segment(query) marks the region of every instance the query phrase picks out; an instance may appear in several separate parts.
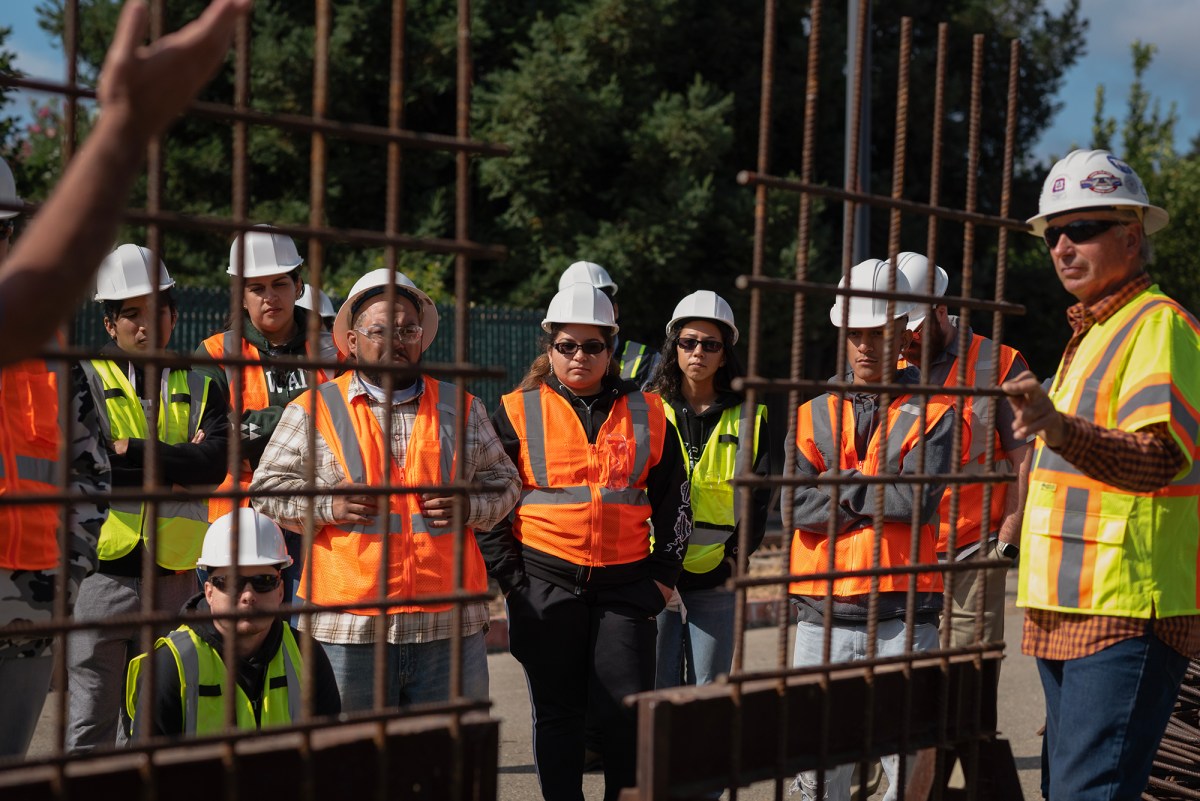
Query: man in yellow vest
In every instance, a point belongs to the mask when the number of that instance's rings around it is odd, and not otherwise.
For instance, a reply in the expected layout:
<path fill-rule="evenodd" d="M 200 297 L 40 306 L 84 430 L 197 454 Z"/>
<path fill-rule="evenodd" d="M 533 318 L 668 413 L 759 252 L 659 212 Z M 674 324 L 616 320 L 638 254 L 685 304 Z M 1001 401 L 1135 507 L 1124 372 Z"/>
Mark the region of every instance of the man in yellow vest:
<path fill-rule="evenodd" d="M 883 506 L 878 506 L 878 485 L 861 483 L 840 486 L 813 484 L 797 486 L 792 497 L 792 539 L 790 573 L 800 576 L 827 571 L 832 547 L 837 571 L 910 567 L 916 515 L 919 564 L 928 565 L 929 572 L 885 574 L 875 579 L 859 576 L 824 580 L 801 578 L 788 586 L 798 618 L 793 665 L 797 667 L 905 654 L 907 637 L 911 635 L 913 652 L 936 647 L 943 586 L 935 553 L 937 526 L 934 518 L 945 487 L 941 484 L 922 485 L 916 495 L 912 483 L 884 483 Z M 805 478 L 948 473 L 953 459 L 953 402 L 948 398 L 893 394 L 889 406 L 881 408 L 877 391 L 851 389 L 840 395 L 830 391 L 798 409 L 796 441 L 787 445 L 794 450 L 797 475 Z M 921 382 L 916 368 L 895 369 L 898 353 L 907 344 L 909 303 L 856 297 L 846 302 L 839 296 L 829 313 L 833 325 L 846 329 L 846 359 L 856 385 Z M 852 764 L 829 767 L 819 779 L 817 771 L 802 772 L 796 783 L 804 801 L 849 801 Z M 911 292 L 905 276 L 886 262 L 872 258 L 851 269 L 850 289 L 887 292 L 892 274 L 895 292 Z M 899 799 L 899 757 L 893 754 L 881 760 L 890 782 L 885 801 Z M 832 596 L 830 649 L 824 647 L 824 620 L 829 592 Z M 915 580 L 914 628 L 907 628 L 908 590 Z M 868 638 L 872 590 L 877 590 L 875 638 Z M 908 754 L 906 776 L 912 779 L 915 757 Z M 890 327 L 890 347 L 885 344 Z"/>
<path fill-rule="evenodd" d="M 71 505 L 65 561 L 58 550 L 59 505 L 0 505 L 0 627 L 17 621 L 44 624 L 53 620 L 56 575 L 61 563 L 67 569 L 67 610 L 71 610 L 81 582 L 96 568 L 96 544 L 108 505 L 102 498 L 109 492 L 109 461 L 100 443 L 96 409 L 77 363 L 70 368 L 71 393 L 69 411 L 60 422 L 58 381 L 67 373 L 60 362 L 32 359 L 0 367 L 0 496 L 35 492 L 58 493 L 57 464 L 61 439 L 68 437 L 68 491 L 97 499 Z M 29 746 L 50 685 L 52 670 L 51 637 L 43 635 L 0 635 L 0 757 L 23 756 Z M 20 203 L 8 164 L 0 158 L 0 201 L 16 205 Z M 6 258 L 17 212 L 0 209 L 0 263 Z"/>
<path fill-rule="evenodd" d="M 107 257 L 98 271 L 96 300 L 104 304 L 104 325 L 111 339 L 101 350 L 102 357 L 81 363 L 99 415 L 103 439 L 112 465 L 113 485 L 129 492 L 145 486 L 147 456 L 153 448 L 159 470 L 153 484 L 198 489 L 218 484 L 225 474 L 229 421 L 223 395 L 199 371 L 163 368 L 153 377 L 147 365 L 129 359 L 166 347 L 178 316 L 172 289 L 174 284 L 163 263 L 143 247 L 125 243 Z M 143 560 L 153 558 L 156 573 L 154 609 L 175 613 L 196 591 L 195 567 L 207 527 L 207 508 L 204 500 L 161 500 L 157 505 L 156 543 L 153 557 L 148 549 L 150 508 L 139 500 L 114 499 L 98 542 L 98 571 L 83 581 L 75 610 L 77 620 L 100 620 L 144 611 Z M 69 634 L 67 659 L 70 696 L 67 744 L 72 751 L 86 751 L 124 741 L 124 727 L 118 727 L 126 667 L 138 650 L 138 629 L 83 629 Z M 157 320 L 150 307 L 157 296 Z M 149 429 L 156 417 L 156 431 Z"/>
<path fill-rule="evenodd" d="M 261 729 L 299 721 L 302 715 L 302 678 L 305 666 L 297 640 L 299 635 L 281 617 L 256 617 L 186 623 L 156 643 L 154 660 L 155 678 L 153 703 L 147 708 L 140 697 L 142 672 L 148 672 L 146 653 L 132 660 L 126 682 L 126 711 L 132 723 L 132 735 L 206 735 L 224 730 L 228 703 L 225 697 L 227 639 L 232 636 L 237 660 L 234 709 L 230 718 L 238 729 Z M 185 612 L 220 615 L 238 612 L 268 612 L 280 608 L 283 598 L 282 570 L 291 563 L 280 528 L 272 521 L 250 508 L 240 508 L 217 519 L 207 531 L 197 566 L 209 572 L 202 592 L 186 602 Z M 319 643 L 314 643 L 312 671 L 314 716 L 337 715 L 341 710 L 340 698 L 329 662 Z M 237 539 L 237 565 L 234 561 L 234 535 Z"/>
<path fill-rule="evenodd" d="M 1027 607 L 1022 650 L 1037 658 L 1047 709 L 1042 771 L 1042 794 L 1051 800 L 1139 799 L 1190 658 L 1200 657 L 1200 608 L 1196 569 L 1200 554 L 1199 485 L 1194 470 L 1200 420 L 1200 323 L 1153 284 L 1145 269 L 1152 256 L 1148 237 L 1168 224 L 1168 212 L 1151 204 L 1139 177 L 1128 164 L 1104 150 L 1076 150 L 1057 163 L 1045 179 L 1037 215 L 1029 220 L 1035 234 L 1045 239 L 1061 284 L 1080 301 L 1067 312 L 1073 330 L 1057 372 L 1045 386 L 1030 372 L 1002 385 L 1016 413 L 1016 435 L 1038 435 L 1023 522 L 1018 605 Z"/>
<path fill-rule="evenodd" d="M 458 589 L 486 593 L 488 577 L 472 530 L 493 527 L 515 505 L 521 482 L 480 402 L 468 394 L 465 409 L 455 403 L 455 387 L 419 373 L 421 357 L 437 335 L 438 313 L 431 299 L 400 272 L 379 268 L 358 280 L 335 318 L 333 336 L 340 352 L 353 358 L 355 369 L 296 398 L 286 407 L 256 469 L 251 486 L 254 506 L 285 528 L 302 532 L 310 508 L 317 528 L 299 594 L 316 605 L 373 604 L 344 611 L 320 611 L 299 621 L 324 646 L 336 674 L 345 710 L 442 701 L 450 697 L 451 639 L 462 639 L 462 696 L 479 700 L 489 696 L 485 638 L 489 615 L 486 602 L 465 603 L 457 631 L 452 606 L 444 600 L 422 603 L 422 596 L 443 598 Z M 451 528 L 454 498 L 447 492 L 405 493 L 404 486 L 444 485 L 454 481 L 482 484 L 486 489 L 466 495 L 461 532 Z M 374 699 L 373 684 L 376 622 L 386 614 L 386 698 Z M 456 437 L 460 427 L 465 433 L 465 460 L 458 465 Z M 384 538 L 388 542 L 386 586 L 379 586 Z M 461 538 L 461 584 L 456 586 L 455 544 Z M 378 491 L 388 485 L 402 491 L 383 494 Z M 315 452 L 308 446 L 315 427 Z"/>

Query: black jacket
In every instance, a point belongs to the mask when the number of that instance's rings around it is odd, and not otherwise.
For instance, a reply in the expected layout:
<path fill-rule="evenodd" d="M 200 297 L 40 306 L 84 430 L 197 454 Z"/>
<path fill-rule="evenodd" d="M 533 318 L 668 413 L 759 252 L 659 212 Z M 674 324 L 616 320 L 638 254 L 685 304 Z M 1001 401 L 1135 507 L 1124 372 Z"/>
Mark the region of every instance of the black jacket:
<path fill-rule="evenodd" d="M 725 410 L 742 404 L 742 397 L 735 393 L 721 392 L 710 407 L 701 413 L 695 413 L 683 398 L 670 403 L 676 415 L 676 424 L 689 457 L 689 468 L 696 464 Z M 684 570 L 680 575 L 677 586 L 682 590 L 699 590 L 722 586 L 730 577 L 737 557 L 740 532 L 735 530 L 726 542 L 726 558 L 712 570 L 706 573 L 694 573 Z M 753 491 L 753 527 L 749 533 L 747 556 L 760 546 L 765 534 L 766 522 L 772 491 L 770 487 L 763 487 Z M 758 475 L 765 477 L 769 474 L 770 456 L 769 431 L 765 421 L 760 433 L 758 451 L 752 470 Z M 752 437 L 752 430 L 742 435 Z"/>
<path fill-rule="evenodd" d="M 673 587 L 681 570 L 683 550 L 670 550 L 673 537 L 657 537 L 650 555 L 645 559 L 626 564 L 591 568 L 583 567 L 530 548 L 523 548 L 513 535 L 511 515 L 490 531 L 475 534 L 489 572 L 498 582 L 505 593 L 522 582 L 526 572 L 577 593 L 591 587 L 628 583 L 650 578 Z M 650 520 L 656 532 L 673 532 L 684 520 L 690 537 L 691 518 L 686 468 L 676 441 L 676 432 L 668 419 L 662 458 L 647 472 L 647 493 L 651 508 Z M 551 376 L 547 384 L 570 402 L 589 441 L 593 443 L 600 428 L 607 419 L 617 399 L 638 390 L 636 384 L 611 376 L 604 377 L 602 393 L 581 399 Z M 502 404 L 493 416 L 493 423 L 507 453 L 515 464 L 519 464 L 521 444 Z"/>
<path fill-rule="evenodd" d="M 151 734 L 172 736 L 183 734 L 184 727 L 179 670 L 170 648 L 162 647 L 155 650 L 154 719 Z M 237 668 L 237 683 L 252 703 L 258 718 L 267 667 L 282 644 L 284 622 L 277 619 L 273 622 L 265 640 L 257 651 L 248 658 L 239 661 Z M 314 693 L 314 716 L 338 715 L 341 711 L 341 702 L 336 680 L 327 656 L 319 642 L 313 641 L 312 664 L 304 667 L 312 673 Z M 211 621 L 198 621 L 189 624 L 190 628 L 223 657 L 224 638 Z M 184 612 L 210 613 L 211 609 L 202 593 L 189 600 L 183 607 Z M 298 641 L 302 636 L 293 629 L 293 634 Z M 143 676 L 148 669 L 148 665 L 142 668 Z"/>

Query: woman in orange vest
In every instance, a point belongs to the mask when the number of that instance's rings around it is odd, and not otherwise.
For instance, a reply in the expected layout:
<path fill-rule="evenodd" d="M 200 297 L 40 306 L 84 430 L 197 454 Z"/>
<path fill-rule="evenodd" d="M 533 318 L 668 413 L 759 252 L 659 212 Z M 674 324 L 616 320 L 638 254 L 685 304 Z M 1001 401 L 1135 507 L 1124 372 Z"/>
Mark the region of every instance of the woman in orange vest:
<path fill-rule="evenodd" d="M 220 358 L 226 355 L 261 361 L 261 365 L 241 367 L 241 489 L 248 489 L 254 469 L 287 404 L 310 387 L 309 370 L 276 362 L 277 357 L 337 359 L 337 350 L 329 333 L 323 329 L 319 333 L 317 353 L 311 350 L 307 340 L 309 311 L 296 303 L 306 290 L 300 274 L 303 262 L 292 239 L 263 224 L 234 239 L 227 274 L 244 276 L 242 336 L 238 337 L 230 319 L 223 330 L 204 340 L 195 352 L 202 357 Z M 284 571 L 285 585 L 284 603 L 290 603 L 299 585 L 304 559 L 301 535 L 285 530 L 285 540 L 294 563 Z M 213 378 L 214 385 L 223 391 L 232 411 L 237 408 L 232 396 L 237 366 L 200 366 L 196 369 Z M 209 501 L 209 522 L 231 511 L 235 504 L 229 498 L 215 498 Z M 334 377 L 330 371 L 316 370 L 315 382 L 319 384 Z M 235 488 L 235 478 L 229 474 L 219 489 L 226 492 Z M 237 505 L 249 506 L 249 499 L 241 499 Z"/>
<path fill-rule="evenodd" d="M 511 651 L 526 671 L 533 710 L 535 764 L 545 799 L 582 801 L 585 715 L 600 725 L 607 800 L 635 783 L 636 723 L 634 710 L 623 705 L 624 696 L 654 688 L 656 616 L 664 607 L 678 578 L 691 529 L 686 473 L 675 429 L 665 416 L 661 399 L 616 376 L 611 348 L 617 331 L 610 300 L 590 284 L 570 284 L 553 298 L 542 326 L 548 335 L 543 350 L 516 391 L 504 396 L 492 422 L 523 480 L 521 497 L 510 521 L 476 536 L 490 574 L 497 579 L 507 599 Z"/>

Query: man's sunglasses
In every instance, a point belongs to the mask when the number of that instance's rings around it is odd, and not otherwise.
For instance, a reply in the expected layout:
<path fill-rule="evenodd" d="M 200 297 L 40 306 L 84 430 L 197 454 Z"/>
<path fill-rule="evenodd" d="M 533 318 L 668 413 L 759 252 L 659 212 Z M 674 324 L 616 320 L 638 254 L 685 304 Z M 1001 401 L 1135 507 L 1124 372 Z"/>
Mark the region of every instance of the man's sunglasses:
<path fill-rule="evenodd" d="M 1045 229 L 1044 238 L 1049 248 L 1054 249 L 1062 235 L 1066 235 L 1071 242 L 1077 244 L 1085 242 L 1123 223 L 1118 220 L 1079 220 L 1060 226 L 1052 226 Z"/>
<path fill-rule="evenodd" d="M 681 349 L 687 352 L 691 352 L 699 345 L 705 353 L 717 353 L 723 350 L 724 345 L 721 340 L 715 339 L 700 340 L 695 338 L 682 338 L 677 341 L 677 346 Z"/>
<path fill-rule="evenodd" d="M 574 356 L 578 350 L 582 349 L 585 354 L 590 355 L 597 355 L 607 350 L 607 344 L 599 340 L 590 340 L 583 343 L 579 343 L 568 341 L 562 341 L 553 343 L 552 347 L 561 354 L 569 358 Z"/>
<path fill-rule="evenodd" d="M 241 593 L 248 583 L 256 593 L 261 594 L 271 592 L 279 587 L 282 580 L 279 574 L 260 574 L 251 576 L 236 576 L 236 586 L 231 589 L 227 589 L 232 583 L 233 576 L 210 576 L 209 580 L 216 589 L 224 593 L 237 595 Z"/>

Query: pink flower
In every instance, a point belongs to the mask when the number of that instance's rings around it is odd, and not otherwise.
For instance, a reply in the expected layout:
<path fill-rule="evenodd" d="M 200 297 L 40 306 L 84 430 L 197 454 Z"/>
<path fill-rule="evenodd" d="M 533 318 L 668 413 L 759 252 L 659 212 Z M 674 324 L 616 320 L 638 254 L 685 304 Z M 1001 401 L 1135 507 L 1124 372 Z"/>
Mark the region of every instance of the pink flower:
<path fill-rule="evenodd" d="M 44 106 L 38 109 L 37 114 L 39 118 L 44 119 L 51 115 L 51 110 L 48 106 Z"/>
<path fill-rule="evenodd" d="M 29 126 L 29 134 L 40 134 L 42 130 L 40 125 L 34 124 Z"/>
<path fill-rule="evenodd" d="M 46 129 L 45 133 L 48 138 L 55 138 L 57 134 L 57 129 L 54 127 L 50 127 Z"/>

